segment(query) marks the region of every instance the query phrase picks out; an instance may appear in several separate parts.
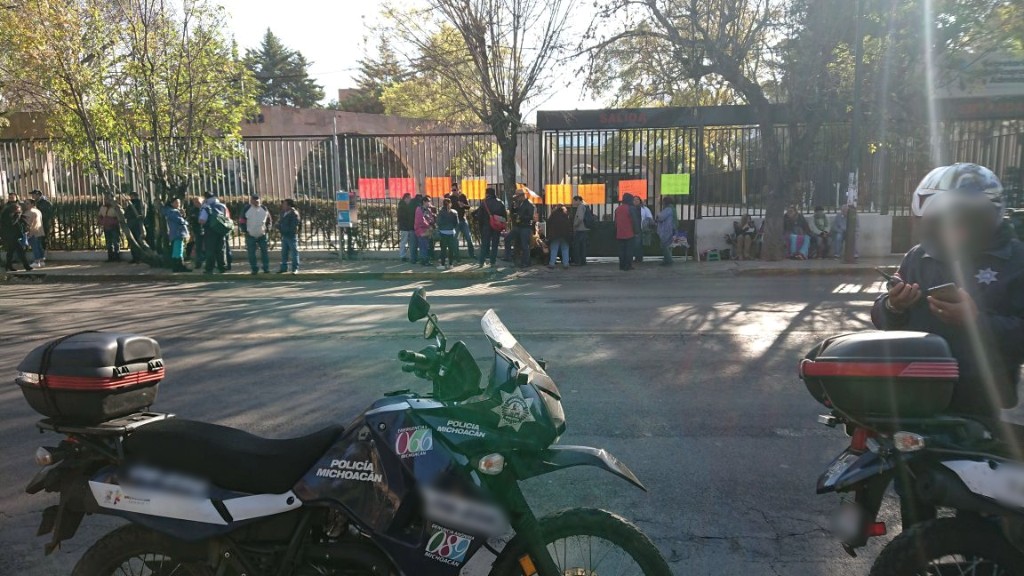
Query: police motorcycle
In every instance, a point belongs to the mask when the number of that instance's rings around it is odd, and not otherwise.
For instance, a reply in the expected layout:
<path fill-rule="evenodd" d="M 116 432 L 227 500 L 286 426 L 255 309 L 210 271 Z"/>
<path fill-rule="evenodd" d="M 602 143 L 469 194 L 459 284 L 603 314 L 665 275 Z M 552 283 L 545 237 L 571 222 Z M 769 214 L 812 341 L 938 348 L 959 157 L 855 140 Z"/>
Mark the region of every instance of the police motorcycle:
<path fill-rule="evenodd" d="M 946 575 L 1024 575 L 1024 464 L 1011 455 L 1015 452 L 981 421 L 947 414 L 960 371 L 945 339 L 934 334 L 892 331 L 847 334 L 830 338 L 813 349 L 800 364 L 800 375 L 810 393 L 831 411 L 818 419 L 828 427 L 845 429 L 851 444 L 833 459 L 817 481 L 817 494 L 843 494 L 843 499 L 832 520 L 831 530 L 851 557 L 873 537 L 885 535 L 888 527 L 877 519 L 886 490 L 894 483 L 900 500 L 902 532 L 886 545 L 872 566 L 871 576 Z"/>
<path fill-rule="evenodd" d="M 44 510 L 39 535 L 52 535 L 47 554 L 75 533 L 86 514 L 114 515 L 129 521 L 88 548 L 73 570 L 73 576 L 137 575 L 447 575 L 600 576 L 620 574 L 671 575 L 666 562 L 648 538 L 626 519 L 598 509 L 571 509 L 537 519 L 518 482 L 576 465 L 601 468 L 644 490 L 629 468 L 601 448 L 554 445 L 566 428 L 559 389 L 545 371 L 545 363 L 533 358 L 490 310 L 480 323 L 494 350 L 494 362 L 483 386 L 481 370 L 462 341 L 449 347 L 422 289 L 414 292 L 407 311 L 410 322 L 426 319 L 424 337 L 435 342 L 418 352 L 400 351 L 404 371 L 432 382 L 432 393 L 421 395 L 404 390 L 387 394 L 344 428 L 332 426 L 301 438 L 272 441 L 230 428 L 149 411 L 165 369 L 157 342 L 132 334 L 78 333 L 38 347 L 21 363 L 17 382 L 31 405 L 45 416 L 38 428 L 64 436 L 56 446 L 39 448 L 35 459 L 43 468 L 27 486 L 27 493 L 58 492 L 60 502 Z"/>

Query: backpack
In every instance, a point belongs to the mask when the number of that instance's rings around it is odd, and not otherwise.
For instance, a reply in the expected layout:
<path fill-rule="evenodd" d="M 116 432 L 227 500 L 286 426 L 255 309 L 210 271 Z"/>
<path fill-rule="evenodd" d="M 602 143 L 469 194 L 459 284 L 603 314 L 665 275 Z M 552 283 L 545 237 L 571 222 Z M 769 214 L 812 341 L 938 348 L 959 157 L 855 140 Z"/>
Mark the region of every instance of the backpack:
<path fill-rule="evenodd" d="M 217 234 L 225 236 L 231 234 L 235 228 L 234 222 L 226 215 L 219 212 L 211 207 L 208 211 L 212 217 L 208 220 L 207 225 L 210 230 Z"/>
<path fill-rule="evenodd" d="M 597 219 L 595 214 L 590 206 L 586 206 L 585 211 L 583 218 L 583 222 L 585 227 L 589 229 L 593 229 L 597 223 Z"/>

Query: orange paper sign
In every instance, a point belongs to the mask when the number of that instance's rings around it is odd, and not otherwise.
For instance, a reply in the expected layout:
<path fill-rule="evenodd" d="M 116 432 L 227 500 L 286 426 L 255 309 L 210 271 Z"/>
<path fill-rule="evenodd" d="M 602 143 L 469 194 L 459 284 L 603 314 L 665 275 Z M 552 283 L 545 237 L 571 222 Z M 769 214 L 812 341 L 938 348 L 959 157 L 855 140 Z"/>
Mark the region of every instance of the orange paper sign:
<path fill-rule="evenodd" d="M 648 184 L 646 179 L 638 179 L 636 180 L 621 180 L 619 183 L 619 189 L 620 199 L 624 194 L 628 193 L 634 196 L 638 196 L 646 201 L 648 193 Z"/>
<path fill-rule="evenodd" d="M 441 198 L 450 191 L 451 185 L 451 177 L 427 177 L 425 180 L 425 191 L 427 196 L 437 198 Z"/>

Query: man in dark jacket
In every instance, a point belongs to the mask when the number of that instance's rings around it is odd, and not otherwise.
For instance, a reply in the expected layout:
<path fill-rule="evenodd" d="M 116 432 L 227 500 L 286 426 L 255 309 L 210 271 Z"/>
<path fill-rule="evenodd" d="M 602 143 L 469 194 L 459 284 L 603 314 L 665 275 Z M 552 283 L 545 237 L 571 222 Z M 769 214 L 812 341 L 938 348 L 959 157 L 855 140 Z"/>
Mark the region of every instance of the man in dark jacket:
<path fill-rule="evenodd" d="M 129 193 L 129 201 L 127 202 L 124 210 L 127 227 L 137 242 L 142 242 L 145 234 L 145 230 L 144 225 L 147 212 L 146 207 L 137 192 L 133 191 Z M 131 253 L 131 263 L 134 264 L 138 263 L 138 255 L 139 251 L 129 242 L 129 246 Z"/>
<path fill-rule="evenodd" d="M 525 190 L 520 189 L 514 193 L 514 213 L 512 234 L 514 243 L 512 248 L 520 250 L 520 267 L 527 269 L 530 265 L 530 251 L 534 228 L 535 206 L 526 196 Z"/>
<path fill-rule="evenodd" d="M 489 186 L 485 192 L 485 198 L 480 207 L 476 212 L 481 236 L 481 248 L 478 263 L 482 269 L 489 254 L 491 267 L 496 266 L 497 255 L 501 238 L 502 229 L 495 229 L 500 226 L 507 226 L 508 213 L 504 203 L 497 199 L 496 190 Z M 491 224 L 492 216 L 494 216 L 495 226 Z"/>
<path fill-rule="evenodd" d="M 458 224 L 457 235 L 463 237 L 467 245 L 467 250 L 470 258 L 475 260 L 475 251 L 470 229 L 469 223 L 467 219 L 467 213 L 470 208 L 468 197 L 461 191 L 457 183 L 453 183 L 450 192 L 444 197 L 451 200 L 452 208 L 456 211 L 459 220 Z M 456 243 L 456 259 L 459 259 L 458 252 L 458 247 Z"/>
<path fill-rule="evenodd" d="M 412 205 L 412 195 L 406 192 L 397 206 L 397 217 L 399 233 L 399 255 L 402 262 L 408 261 L 411 250 L 415 250 L 416 241 L 414 231 L 415 208 Z"/>
<path fill-rule="evenodd" d="M 554 208 L 547 220 L 546 234 L 549 246 L 550 255 L 548 268 L 554 269 L 557 259 L 561 254 L 563 268 L 568 269 L 570 265 L 569 258 L 569 248 L 573 235 L 573 225 L 567 209 L 563 204 Z"/>
<path fill-rule="evenodd" d="M 227 217 L 228 212 L 225 204 L 221 203 L 214 192 L 207 192 L 205 201 L 200 210 L 198 218 L 199 224 L 204 230 L 205 266 L 205 274 L 212 274 L 215 264 L 219 273 L 224 273 L 227 268 L 225 253 L 225 249 L 227 234 L 220 227 L 218 223 L 218 216 Z"/>
<path fill-rule="evenodd" d="M 634 232 L 635 234 L 633 239 L 632 252 L 634 263 L 643 263 L 643 244 L 642 240 L 643 234 L 643 220 L 641 208 L 642 198 L 638 196 L 633 196 L 630 208 L 630 214 L 632 219 Z"/>
<path fill-rule="evenodd" d="M 282 259 L 279 274 L 287 272 L 290 257 L 292 264 L 292 274 L 297 274 L 300 264 L 297 235 L 301 226 L 301 220 L 293 199 L 284 199 L 281 205 L 282 212 L 278 222 L 278 228 L 281 234 L 282 252 Z"/>
<path fill-rule="evenodd" d="M 191 197 L 185 210 L 185 215 L 188 227 L 191 233 L 188 243 L 184 250 L 186 257 L 191 253 L 193 260 L 193 266 L 196 271 L 202 269 L 205 261 L 205 251 L 204 242 L 205 232 L 203 227 L 199 221 L 199 216 L 202 210 L 202 201 L 197 197 Z"/>
<path fill-rule="evenodd" d="M 937 169 L 928 175 L 915 192 L 912 207 L 923 228 L 922 242 L 906 255 L 889 290 L 876 301 L 872 310 L 872 319 L 876 327 L 887 330 L 910 330 L 934 333 L 946 339 L 959 363 L 960 374 L 950 411 L 971 414 L 999 422 L 1001 409 L 1016 405 L 1020 366 L 1024 361 L 1024 244 L 1014 238 L 1010 227 L 1002 221 L 1003 195 L 1001 183 L 988 169 L 972 164 L 957 164 Z M 947 294 L 939 292 L 928 294 L 928 289 L 955 282 L 956 289 Z"/>
<path fill-rule="evenodd" d="M 25 240 L 28 229 L 27 222 L 23 219 L 21 206 L 16 202 L 10 203 L 0 212 L 0 240 L 6 253 L 5 270 L 14 271 L 13 263 L 14 256 L 18 258 L 26 271 L 33 270 L 27 259 Z"/>

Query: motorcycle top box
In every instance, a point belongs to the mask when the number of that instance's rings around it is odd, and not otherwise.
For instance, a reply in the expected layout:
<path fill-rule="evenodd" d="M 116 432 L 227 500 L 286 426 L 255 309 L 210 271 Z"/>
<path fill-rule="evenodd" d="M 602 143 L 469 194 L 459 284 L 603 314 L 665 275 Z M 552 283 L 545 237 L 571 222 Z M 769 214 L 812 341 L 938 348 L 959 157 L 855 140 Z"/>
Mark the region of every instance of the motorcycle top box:
<path fill-rule="evenodd" d="M 942 337 L 932 334 L 904 331 L 870 331 L 836 336 L 826 340 L 809 352 L 800 365 L 800 375 L 812 396 L 824 405 L 854 415 L 893 417 L 927 417 L 946 410 L 950 404 L 959 375 L 958 364 L 951 352 L 948 344 Z"/>
<path fill-rule="evenodd" d="M 63 422 L 82 424 L 93 424 L 144 410 L 155 401 L 160 381 L 164 378 L 164 368 L 159 344 L 151 338 L 128 333 L 82 332 L 51 341 L 32 350 L 18 366 L 16 382 L 30 406 L 39 413 Z"/>

